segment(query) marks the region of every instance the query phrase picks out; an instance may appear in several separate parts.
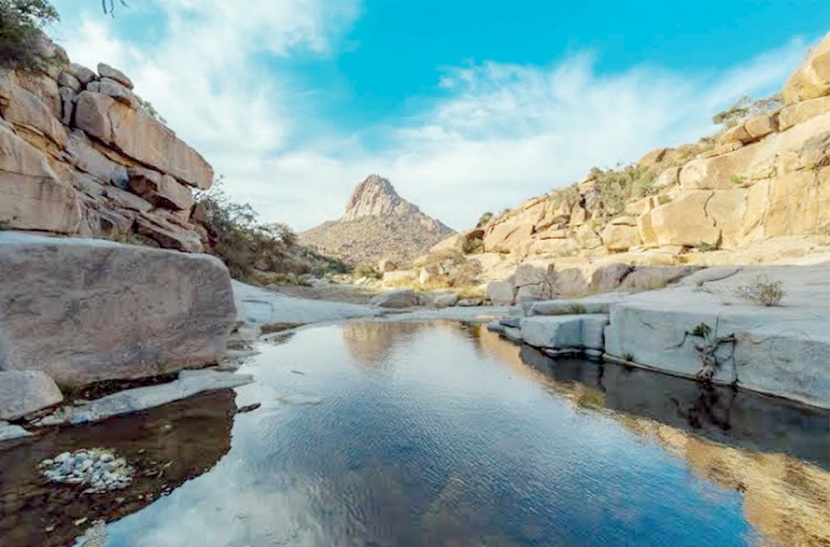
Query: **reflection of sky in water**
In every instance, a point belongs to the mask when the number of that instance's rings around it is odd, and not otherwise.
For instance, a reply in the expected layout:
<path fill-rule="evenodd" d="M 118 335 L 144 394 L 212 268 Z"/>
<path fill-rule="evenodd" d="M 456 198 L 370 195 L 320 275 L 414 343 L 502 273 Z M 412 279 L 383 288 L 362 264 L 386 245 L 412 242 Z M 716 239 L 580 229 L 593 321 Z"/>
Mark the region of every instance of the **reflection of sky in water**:
<path fill-rule="evenodd" d="M 750 526 L 743 519 L 741 494 L 719 488 L 688 470 L 685 460 L 664 450 L 660 444 L 633 433 L 607 413 L 583 409 L 480 349 L 463 326 L 444 326 L 366 334 L 385 358 L 381 368 L 375 356 L 348 349 L 361 325 L 353 323 L 348 341 L 341 326 L 302 330 L 286 344 L 267 347 L 243 372 L 256 374 L 258 383 L 238 390 L 238 405 L 261 402 L 262 408 L 235 418 L 231 452 L 210 472 L 195 479 L 150 506 L 109 526 L 110 546 L 128 547 L 284 545 L 312 546 L 367 545 L 672 545 L 741 545 L 754 542 Z M 284 405 L 275 400 L 282 395 L 323 396 L 320 405 Z"/>

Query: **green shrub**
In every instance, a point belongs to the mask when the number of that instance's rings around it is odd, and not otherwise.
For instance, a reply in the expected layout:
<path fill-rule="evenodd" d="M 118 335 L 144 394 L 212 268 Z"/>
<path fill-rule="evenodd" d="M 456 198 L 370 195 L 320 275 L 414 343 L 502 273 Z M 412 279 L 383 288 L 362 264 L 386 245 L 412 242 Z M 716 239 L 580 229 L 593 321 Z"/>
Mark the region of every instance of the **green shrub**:
<path fill-rule="evenodd" d="M 476 228 L 482 228 L 488 224 L 493 220 L 494 216 L 492 212 L 488 211 L 481 215 L 476 225 Z"/>
<path fill-rule="evenodd" d="M 377 271 L 372 267 L 368 265 L 364 264 L 360 264 L 354 268 L 353 273 L 354 278 L 360 278 L 365 277 L 373 279 L 380 279 L 383 277 L 381 273 Z"/>
<path fill-rule="evenodd" d="M 196 197 L 197 206 L 202 212 L 198 219 L 208 232 L 213 253 L 220 257 L 226 264 L 232 276 L 239 279 L 249 279 L 258 270 L 276 272 L 292 270 L 296 273 L 305 273 L 308 268 L 304 266 L 300 259 L 289 255 L 288 248 L 295 244 L 296 236 L 289 227 L 281 223 L 263 225 L 258 223 L 257 215 L 250 205 L 235 203 L 223 192 L 221 178 L 210 190 L 198 193 Z"/>
<path fill-rule="evenodd" d="M 596 181 L 595 187 L 599 193 L 603 209 L 606 217 L 613 217 L 622 214 L 628 201 L 645 197 L 656 193 L 654 182 L 654 175 L 648 169 L 634 165 L 630 165 L 621 168 L 605 170 L 595 168 L 590 172 Z"/>
<path fill-rule="evenodd" d="M 712 243 L 701 242 L 696 245 L 695 248 L 698 252 L 710 252 L 718 250 L 720 246 L 718 242 Z"/>
<path fill-rule="evenodd" d="M 582 197 L 579 192 L 577 184 L 573 184 L 568 186 L 558 189 L 553 193 L 552 200 L 555 207 L 563 205 L 570 209 L 581 201 Z"/>
<path fill-rule="evenodd" d="M 734 293 L 736 297 L 750 303 L 769 307 L 778 305 L 786 293 L 783 288 L 783 282 L 779 280 L 774 280 L 764 274 L 760 274 L 747 284 L 737 287 Z"/>
<path fill-rule="evenodd" d="M 25 70 L 44 70 L 47 61 L 41 56 L 43 34 L 41 29 L 46 25 L 59 19 L 59 15 L 56 9 L 46 0 L 0 0 L 0 67 Z"/>

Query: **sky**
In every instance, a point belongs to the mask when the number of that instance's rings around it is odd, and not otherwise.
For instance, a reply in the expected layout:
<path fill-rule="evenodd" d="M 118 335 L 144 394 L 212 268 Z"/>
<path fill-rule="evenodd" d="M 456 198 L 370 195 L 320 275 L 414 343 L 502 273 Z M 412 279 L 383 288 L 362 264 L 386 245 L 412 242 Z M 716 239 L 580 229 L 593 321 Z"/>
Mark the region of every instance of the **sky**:
<path fill-rule="evenodd" d="M 760 98 L 776 92 L 830 27 L 829 0 L 697 0 L 693 2 L 585 0 L 130 0 L 127 8 L 116 3 L 114 17 L 103 14 L 99 0 L 54 0 L 62 21 L 48 30 L 73 60 L 91 68 L 104 61 L 125 71 L 135 83 L 137 93 L 152 103 L 174 131 L 212 163 L 225 191 L 238 201 L 252 204 L 263 222 L 283 221 L 300 231 L 341 216 L 351 189 L 372 172 L 388 178 L 402 196 L 457 230 L 474 225 L 483 211 L 498 211 L 580 179 L 591 169 L 633 162 L 653 148 L 691 142 L 716 131 L 710 117 L 745 95 Z"/>

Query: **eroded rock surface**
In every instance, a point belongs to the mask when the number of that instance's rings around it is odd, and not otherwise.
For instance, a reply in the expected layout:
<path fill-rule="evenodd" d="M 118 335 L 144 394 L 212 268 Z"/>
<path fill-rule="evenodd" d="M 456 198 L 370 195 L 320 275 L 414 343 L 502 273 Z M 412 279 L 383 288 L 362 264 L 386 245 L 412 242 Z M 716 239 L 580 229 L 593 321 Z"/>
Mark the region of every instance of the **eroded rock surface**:
<path fill-rule="evenodd" d="M 174 371 L 190 366 L 214 363 L 225 347 L 236 313 L 229 275 L 224 265 L 216 258 L 100 241 L 67 238 L 59 239 L 3 232 L 0 236 L 0 347 L 0 370 L 37 370 L 45 372 L 60 383 L 81 384 L 107 379 L 136 378 Z"/>

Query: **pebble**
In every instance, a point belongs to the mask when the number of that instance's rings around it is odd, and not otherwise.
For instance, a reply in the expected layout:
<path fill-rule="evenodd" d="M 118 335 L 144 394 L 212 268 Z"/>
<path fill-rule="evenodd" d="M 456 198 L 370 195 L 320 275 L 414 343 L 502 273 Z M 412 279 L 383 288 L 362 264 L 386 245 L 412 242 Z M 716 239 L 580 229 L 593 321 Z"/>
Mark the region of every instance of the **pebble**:
<path fill-rule="evenodd" d="M 129 466 L 124 458 L 118 458 L 113 452 L 103 449 L 98 448 L 87 450 L 79 450 L 72 452 L 65 452 L 52 459 L 43 460 L 39 466 L 43 475 L 53 483 L 89 486 L 83 492 L 88 494 L 106 492 L 125 488 L 132 482 L 135 472 L 133 468 Z"/>

